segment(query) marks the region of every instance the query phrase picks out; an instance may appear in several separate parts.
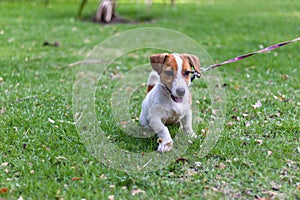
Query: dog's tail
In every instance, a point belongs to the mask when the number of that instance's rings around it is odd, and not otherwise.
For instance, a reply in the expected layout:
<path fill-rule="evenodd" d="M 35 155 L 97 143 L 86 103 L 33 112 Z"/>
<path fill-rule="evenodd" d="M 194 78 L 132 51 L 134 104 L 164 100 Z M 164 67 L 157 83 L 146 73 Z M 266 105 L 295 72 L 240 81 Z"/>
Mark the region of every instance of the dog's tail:
<path fill-rule="evenodd" d="M 156 71 L 152 71 L 149 76 L 148 78 L 147 87 L 147 93 L 151 91 L 154 86 L 159 82 L 159 76 L 157 72 Z"/>

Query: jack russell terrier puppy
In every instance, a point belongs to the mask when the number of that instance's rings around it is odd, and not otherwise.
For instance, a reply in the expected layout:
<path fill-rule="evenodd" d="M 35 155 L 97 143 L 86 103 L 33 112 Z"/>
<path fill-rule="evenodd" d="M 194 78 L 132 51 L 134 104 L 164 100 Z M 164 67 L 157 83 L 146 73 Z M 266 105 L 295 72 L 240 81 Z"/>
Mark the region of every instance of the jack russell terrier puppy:
<path fill-rule="evenodd" d="M 151 65 L 154 71 L 151 72 L 148 79 L 148 84 L 147 94 L 142 104 L 142 110 L 140 116 L 140 123 L 143 128 L 153 131 L 158 135 L 158 152 L 164 152 L 171 151 L 173 146 L 173 141 L 169 132 L 167 125 L 179 124 L 183 131 L 191 137 L 196 137 L 196 136 L 192 128 L 192 112 L 191 107 L 192 99 L 188 88 L 191 82 L 191 74 L 195 72 L 200 76 L 200 61 L 195 55 L 185 54 L 169 54 L 166 53 L 162 54 L 156 54 L 151 56 L 150 59 Z"/>

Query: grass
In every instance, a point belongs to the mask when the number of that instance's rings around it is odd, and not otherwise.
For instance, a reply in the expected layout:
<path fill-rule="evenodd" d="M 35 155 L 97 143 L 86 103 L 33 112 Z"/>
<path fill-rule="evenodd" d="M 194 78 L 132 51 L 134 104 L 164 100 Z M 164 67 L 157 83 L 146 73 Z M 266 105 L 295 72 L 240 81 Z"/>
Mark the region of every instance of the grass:
<path fill-rule="evenodd" d="M 24 199 L 107 199 L 111 194 L 116 199 L 230 199 L 234 198 L 249 199 L 260 198 L 283 199 L 300 199 L 300 178 L 299 76 L 299 44 L 291 44 L 277 50 L 222 67 L 219 70 L 226 87 L 226 117 L 223 132 L 215 148 L 204 158 L 199 158 L 196 153 L 198 145 L 192 144 L 182 156 L 190 162 L 174 162 L 160 170 L 142 174 L 127 173 L 110 168 L 93 158 L 82 143 L 73 122 L 72 103 L 72 89 L 79 66 L 68 66 L 69 64 L 84 59 L 89 52 L 102 41 L 112 35 L 129 29 L 143 27 L 164 27 L 174 29 L 187 35 L 199 42 L 216 62 L 222 61 L 241 54 L 257 50 L 261 45 L 265 47 L 275 43 L 299 37 L 300 4 L 295 1 L 241 1 L 229 0 L 203 1 L 192 3 L 177 4 L 176 11 L 166 5 L 154 4 L 149 11 L 142 4 L 120 3 L 118 10 L 124 17 L 134 19 L 152 19 L 151 23 L 100 25 L 88 22 L 97 7 L 97 1 L 90 1 L 83 13 L 84 20 L 75 20 L 79 2 L 69 0 L 63 1 L 51 1 L 50 7 L 44 7 L 44 1 L 0 1 L 1 20 L 0 25 L 0 143 L 0 199 L 16 199 L 20 197 Z M 101 127 L 109 132 L 111 139 L 122 148 L 138 152 L 156 150 L 156 138 L 142 140 L 123 135 L 116 123 L 111 122 L 109 98 L 114 90 L 114 82 L 107 76 L 98 84 L 97 95 L 98 112 L 104 106 L 104 113 L 98 114 L 98 118 L 105 122 Z M 144 64 L 149 51 L 137 51 L 115 61 L 107 73 L 121 73 L 123 69 L 115 71 L 117 65 L 129 66 L 124 72 L 136 65 Z M 197 134 L 204 138 L 201 129 L 208 127 L 211 112 L 209 100 L 203 100 L 201 111 L 203 121 Z M 132 113 L 139 114 L 139 104 L 144 93 L 140 92 L 133 99 Z M 57 47 L 43 46 L 44 41 L 59 41 L 61 45 Z M 252 107 L 259 100 L 263 106 L 255 109 Z M 138 189 L 145 191 L 133 196 L 131 192 Z M 205 88 L 205 82 L 198 80 L 199 87 Z"/>

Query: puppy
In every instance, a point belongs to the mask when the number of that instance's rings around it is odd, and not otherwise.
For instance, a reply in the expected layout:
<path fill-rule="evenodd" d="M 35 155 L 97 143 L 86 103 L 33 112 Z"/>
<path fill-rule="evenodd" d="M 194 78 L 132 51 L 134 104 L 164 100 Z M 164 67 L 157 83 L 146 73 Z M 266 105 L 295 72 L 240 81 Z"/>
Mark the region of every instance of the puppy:
<path fill-rule="evenodd" d="M 147 94 L 142 104 L 142 110 L 140 116 L 140 125 L 144 128 L 155 132 L 158 136 L 158 152 L 164 152 L 171 151 L 173 146 L 173 141 L 169 132 L 167 125 L 179 124 L 183 131 L 191 137 L 196 137 L 196 136 L 192 128 L 192 113 L 191 106 L 192 100 L 190 92 L 188 88 L 191 81 L 191 74 L 195 72 L 200 74 L 200 61 L 195 55 L 185 54 L 169 54 L 165 53 L 163 54 L 156 54 L 151 56 L 150 59 L 151 65 L 154 71 L 151 72 L 148 79 L 148 83 Z"/>

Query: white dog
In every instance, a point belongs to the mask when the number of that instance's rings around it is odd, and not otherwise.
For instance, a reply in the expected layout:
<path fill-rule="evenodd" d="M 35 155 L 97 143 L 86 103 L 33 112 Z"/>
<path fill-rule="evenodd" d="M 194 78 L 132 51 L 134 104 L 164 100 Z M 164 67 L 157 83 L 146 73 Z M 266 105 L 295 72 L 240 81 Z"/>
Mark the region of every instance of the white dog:
<path fill-rule="evenodd" d="M 166 125 L 176 124 L 180 123 L 180 127 L 183 129 L 184 133 L 189 134 L 190 137 L 196 137 L 196 136 L 192 128 L 192 124 L 191 95 L 188 88 L 191 81 L 191 74 L 195 72 L 200 75 L 200 63 L 197 56 L 188 54 L 157 54 L 150 56 L 151 67 L 155 70 L 150 73 L 148 80 L 148 92 L 142 104 L 142 110 L 140 116 L 140 123 L 142 127 L 153 131 L 159 136 L 158 143 L 159 143 L 157 151 L 162 152 L 172 151 L 173 141 Z"/>

